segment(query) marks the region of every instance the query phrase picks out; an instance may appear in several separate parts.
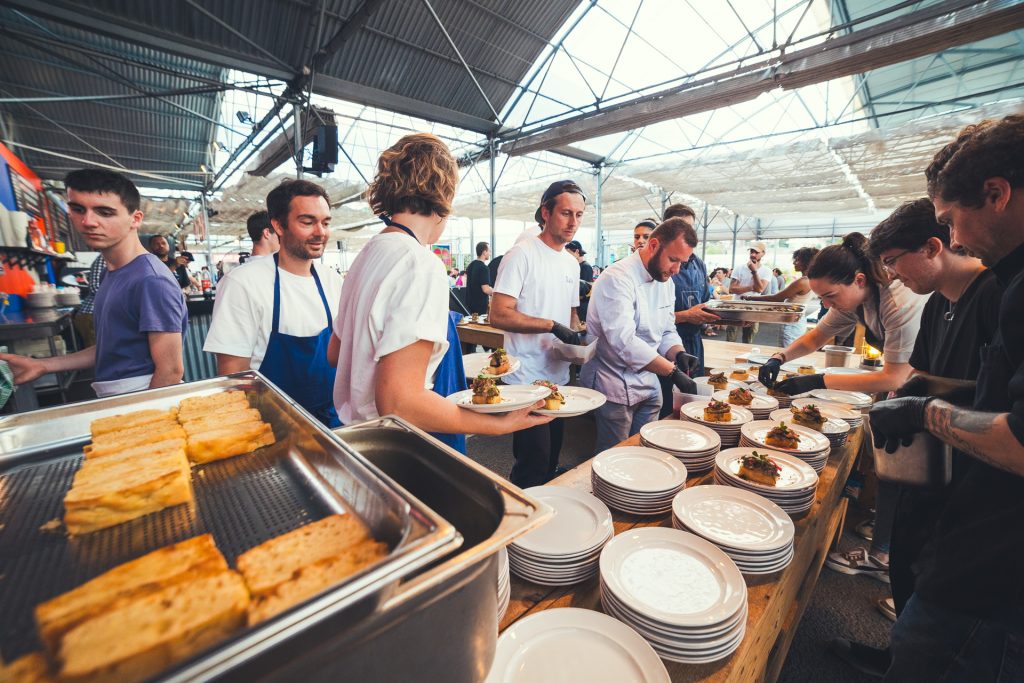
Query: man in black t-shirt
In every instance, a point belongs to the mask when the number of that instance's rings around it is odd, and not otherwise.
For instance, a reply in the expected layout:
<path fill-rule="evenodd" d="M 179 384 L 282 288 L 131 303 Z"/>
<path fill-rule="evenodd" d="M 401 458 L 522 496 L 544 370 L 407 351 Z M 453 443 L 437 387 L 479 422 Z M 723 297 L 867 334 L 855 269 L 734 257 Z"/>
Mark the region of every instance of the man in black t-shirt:
<path fill-rule="evenodd" d="M 476 252 L 477 258 L 468 265 L 466 271 L 466 299 L 467 307 L 471 313 L 482 314 L 487 313 L 489 298 L 492 293 L 492 280 L 486 263 L 490 258 L 490 251 L 488 243 L 481 242 L 476 245 Z"/>
<path fill-rule="evenodd" d="M 937 221 L 950 225 L 952 247 L 963 246 L 990 267 L 1005 290 L 1000 302 L 998 326 L 991 344 L 983 348 L 972 408 L 957 405 L 957 389 L 924 385 L 918 394 L 877 403 L 870 415 L 875 443 L 893 453 L 900 443 L 910 443 L 917 432 L 928 431 L 968 456 L 964 472 L 952 483 L 915 583 L 915 591 L 893 629 L 891 639 L 892 662 L 885 680 L 1022 680 L 1024 676 L 1024 116 L 1011 116 L 965 128 L 956 139 L 938 153 L 926 171 L 929 193 L 935 205 Z"/>
<path fill-rule="evenodd" d="M 580 272 L 579 292 L 580 296 L 580 305 L 577 310 L 578 316 L 581 322 L 586 322 L 586 315 L 589 304 L 591 291 L 593 286 L 594 278 L 593 268 L 584 258 L 586 253 L 580 242 L 576 240 L 572 240 L 566 244 L 565 249 L 568 252 L 576 259 L 579 264 Z"/>

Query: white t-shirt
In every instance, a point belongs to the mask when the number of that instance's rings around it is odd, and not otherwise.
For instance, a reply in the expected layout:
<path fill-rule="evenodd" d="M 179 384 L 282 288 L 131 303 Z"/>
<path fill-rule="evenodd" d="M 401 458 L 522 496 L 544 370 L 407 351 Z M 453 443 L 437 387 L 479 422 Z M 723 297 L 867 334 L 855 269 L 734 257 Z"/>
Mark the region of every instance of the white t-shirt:
<path fill-rule="evenodd" d="M 381 233 L 372 238 L 360 251 L 346 277 L 334 322 L 334 333 L 341 341 L 334 391 L 334 401 L 340 420 L 345 424 L 378 417 L 375 399 L 375 382 L 378 362 L 382 357 L 422 340 L 432 342 L 433 346 L 423 386 L 430 388 L 437 369 L 448 348 L 448 281 L 443 262 L 405 233 Z"/>
<path fill-rule="evenodd" d="M 532 225 L 527 227 L 520 233 L 515 238 L 513 246 L 517 245 L 526 240 L 533 238 L 538 237 L 542 230 L 541 226 L 537 225 Z"/>
<path fill-rule="evenodd" d="M 250 256 L 244 263 L 240 264 L 231 270 L 217 281 L 216 286 L 216 295 L 214 299 L 213 314 L 215 317 L 219 306 L 224 298 L 224 293 L 228 287 L 229 283 L 234 281 L 230 277 L 237 269 L 243 266 L 248 265 L 258 260 L 268 258 L 272 255 L 269 254 Z"/>
<path fill-rule="evenodd" d="M 245 264 L 230 273 L 230 287 L 220 289 L 217 294 L 211 325 L 203 349 L 207 352 L 250 358 L 251 367 L 258 370 L 265 355 L 272 326 L 275 267 L 274 258 L 263 258 Z M 294 275 L 280 268 L 280 284 L 281 296 L 279 332 L 293 336 L 306 337 L 318 335 L 331 324 L 313 278 Z M 341 290 L 341 278 L 329 267 L 318 267 L 317 271 L 332 315 Z"/>
<path fill-rule="evenodd" d="M 732 290 L 737 285 L 747 287 L 753 286 L 753 275 L 748 266 L 749 262 L 745 262 L 740 266 L 734 268 L 732 278 L 736 285 L 733 285 Z M 757 270 L 758 276 L 762 284 L 766 285 L 765 292 L 770 285 L 770 281 L 772 276 L 771 272 L 765 265 L 760 265 Z M 757 291 L 751 291 L 755 294 L 760 294 L 763 292 Z"/>
<path fill-rule="evenodd" d="M 574 257 L 563 249 L 556 251 L 536 237 L 524 240 L 515 245 L 503 256 L 493 291 L 516 298 L 516 308 L 520 313 L 539 318 L 550 319 L 567 326 L 571 319 L 571 309 L 579 305 L 579 265 Z M 526 333 L 504 332 L 504 341 L 507 352 L 521 361 L 521 368 L 503 379 L 508 384 L 529 384 L 538 379 L 545 379 L 558 384 L 567 383 L 569 378 L 569 363 L 556 358 L 549 352 L 555 337 L 549 333 Z"/>

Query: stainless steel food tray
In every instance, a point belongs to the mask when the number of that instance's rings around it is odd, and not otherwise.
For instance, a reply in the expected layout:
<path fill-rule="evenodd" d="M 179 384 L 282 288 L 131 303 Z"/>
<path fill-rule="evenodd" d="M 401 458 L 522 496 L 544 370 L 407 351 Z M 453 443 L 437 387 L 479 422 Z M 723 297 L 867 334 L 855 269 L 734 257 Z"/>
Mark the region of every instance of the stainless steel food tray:
<path fill-rule="evenodd" d="M 805 306 L 801 304 L 778 303 L 738 300 L 710 300 L 705 307 L 726 320 L 750 322 L 791 323 L 800 321 L 804 316 Z"/>
<path fill-rule="evenodd" d="M 163 674 L 162 678 L 175 681 L 202 680 L 225 674 L 277 643 L 330 618 L 336 624 L 350 615 L 352 623 L 368 614 L 404 579 L 460 546 L 462 539 L 455 528 L 334 435 L 259 374 L 252 372 L 1 418 L 0 427 L 0 650 L 7 661 L 39 647 L 32 618 L 34 605 L 77 586 L 112 567 L 156 549 L 204 533 L 211 533 L 230 564 L 246 549 L 332 513 L 354 511 L 390 549 L 388 557 L 320 595 L 255 628 L 251 628 Z M 197 505 L 179 506 L 71 540 L 61 529 L 49 530 L 46 523 L 62 518 L 62 500 L 82 459 L 82 447 L 89 441 L 89 423 L 96 418 L 147 408 L 170 408 L 185 398 L 227 391 L 245 391 L 252 404 L 273 427 L 278 443 L 254 453 L 192 468 Z"/>

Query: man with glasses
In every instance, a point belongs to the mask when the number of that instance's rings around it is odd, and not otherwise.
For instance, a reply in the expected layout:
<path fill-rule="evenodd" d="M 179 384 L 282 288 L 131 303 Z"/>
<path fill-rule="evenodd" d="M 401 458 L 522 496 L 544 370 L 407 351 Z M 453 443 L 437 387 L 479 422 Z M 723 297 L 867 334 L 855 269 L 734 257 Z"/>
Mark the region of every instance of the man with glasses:
<path fill-rule="evenodd" d="M 767 288 L 771 277 L 771 273 L 767 266 L 761 265 L 761 261 L 766 251 L 766 246 L 764 242 L 753 242 L 748 250 L 750 259 L 744 266 L 736 268 L 733 274 L 730 294 L 739 295 L 746 293 L 763 294 Z M 743 343 L 751 343 L 756 335 L 759 328 L 758 322 L 751 325 L 740 327 L 732 325 L 727 328 L 727 341 L 736 342 L 741 333 Z"/>

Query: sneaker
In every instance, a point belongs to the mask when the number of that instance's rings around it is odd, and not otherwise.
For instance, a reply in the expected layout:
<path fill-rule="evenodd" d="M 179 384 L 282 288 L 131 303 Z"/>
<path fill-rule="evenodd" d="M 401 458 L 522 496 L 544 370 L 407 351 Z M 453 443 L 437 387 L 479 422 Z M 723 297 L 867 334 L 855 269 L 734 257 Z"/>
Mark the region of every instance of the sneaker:
<path fill-rule="evenodd" d="M 831 569 L 849 575 L 862 574 L 886 583 L 890 583 L 888 563 L 883 563 L 873 556 L 872 557 L 864 547 L 858 547 L 844 553 L 830 553 L 825 564 Z"/>
<path fill-rule="evenodd" d="M 878 601 L 877 606 L 878 610 L 887 618 L 891 621 L 895 622 L 897 619 L 897 615 L 893 597 L 889 597 Z"/>
<path fill-rule="evenodd" d="M 889 667 L 891 658 L 888 650 L 883 650 L 838 637 L 829 643 L 829 648 L 835 655 L 854 668 L 864 674 L 878 678 L 882 678 Z"/>
<path fill-rule="evenodd" d="M 854 531 L 857 535 L 870 542 L 873 538 L 874 519 L 869 519 L 855 526 Z"/>

